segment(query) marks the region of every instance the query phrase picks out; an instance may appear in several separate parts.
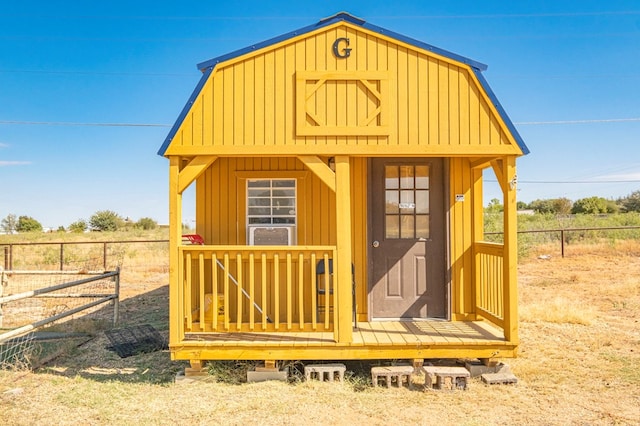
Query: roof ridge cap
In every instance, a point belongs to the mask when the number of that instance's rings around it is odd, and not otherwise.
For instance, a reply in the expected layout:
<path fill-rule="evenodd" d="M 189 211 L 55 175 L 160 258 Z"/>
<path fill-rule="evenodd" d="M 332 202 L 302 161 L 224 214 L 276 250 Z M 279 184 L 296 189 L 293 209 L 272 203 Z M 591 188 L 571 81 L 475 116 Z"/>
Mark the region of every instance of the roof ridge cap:
<path fill-rule="evenodd" d="M 338 19 L 346 20 L 362 25 L 367 22 L 363 19 L 355 16 L 345 11 L 341 11 L 333 15 L 320 19 L 318 23 L 322 24 L 328 21 L 335 20 L 340 20 Z"/>

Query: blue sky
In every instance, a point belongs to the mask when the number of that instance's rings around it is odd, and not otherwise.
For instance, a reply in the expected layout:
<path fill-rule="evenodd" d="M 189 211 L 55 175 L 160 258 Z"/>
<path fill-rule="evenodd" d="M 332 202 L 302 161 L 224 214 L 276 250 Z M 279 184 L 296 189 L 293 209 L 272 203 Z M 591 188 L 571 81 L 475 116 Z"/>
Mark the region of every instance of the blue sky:
<path fill-rule="evenodd" d="M 168 222 L 168 161 L 155 154 L 201 76 L 195 64 L 299 28 L 343 10 L 374 24 L 487 64 L 486 78 L 532 152 L 518 162 L 519 199 L 527 202 L 540 198 L 566 197 L 573 200 L 594 195 L 615 199 L 640 189 L 640 3 L 636 1 L 547 1 L 525 2 L 487 1 L 394 2 L 274 1 L 215 2 L 123 1 L 95 2 L 49 0 L 5 3 L 0 11 L 0 219 L 10 214 L 33 216 L 46 227 L 66 226 L 78 219 L 88 219 L 95 211 L 108 209 L 135 220 L 148 216 L 163 224 Z M 185 220 L 193 219 L 193 208 L 185 205 Z M 489 185 L 488 197 L 498 196 L 497 190 Z"/>

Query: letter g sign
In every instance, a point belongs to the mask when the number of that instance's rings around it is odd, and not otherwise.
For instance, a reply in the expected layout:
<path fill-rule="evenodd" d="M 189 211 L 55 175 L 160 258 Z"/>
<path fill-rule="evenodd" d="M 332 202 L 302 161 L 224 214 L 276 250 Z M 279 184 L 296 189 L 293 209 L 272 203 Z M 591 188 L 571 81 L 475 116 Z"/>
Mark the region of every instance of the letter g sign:
<path fill-rule="evenodd" d="M 335 40 L 333 44 L 333 51 L 335 56 L 339 58 L 346 58 L 350 56 L 350 53 L 352 49 L 348 47 L 350 43 L 349 38 L 345 38 L 343 37 Z M 340 49 L 340 45 L 343 41 L 347 47 L 342 48 L 342 52 Z"/>

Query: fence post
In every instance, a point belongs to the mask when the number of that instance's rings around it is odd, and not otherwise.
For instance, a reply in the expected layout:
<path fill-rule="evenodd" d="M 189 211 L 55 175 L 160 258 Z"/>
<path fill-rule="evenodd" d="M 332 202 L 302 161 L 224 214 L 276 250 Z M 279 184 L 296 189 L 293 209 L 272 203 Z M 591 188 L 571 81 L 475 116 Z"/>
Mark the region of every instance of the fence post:
<path fill-rule="evenodd" d="M 4 270 L 6 269 L 0 268 L 0 298 L 4 295 L 4 291 L 5 277 Z M 3 316 L 2 305 L 0 302 L 0 328 L 3 328 Z M 5 246 L 5 256 L 7 252 L 7 249 Z M 6 265 L 6 261 L 5 259 L 5 263 Z"/>
<path fill-rule="evenodd" d="M 64 263 L 64 243 L 60 243 L 60 271 L 63 271 Z"/>
<path fill-rule="evenodd" d="M 9 248 L 10 247 L 6 246 L 4 248 L 4 270 L 9 270 Z"/>
<path fill-rule="evenodd" d="M 560 232 L 561 232 L 561 257 L 564 258 L 565 256 L 565 232 L 563 228 Z"/>
<path fill-rule="evenodd" d="M 119 300 L 120 278 L 120 267 L 117 267 L 116 270 L 117 273 L 114 278 L 115 283 L 115 287 L 114 291 L 115 295 L 114 304 L 114 315 L 113 322 L 114 328 L 117 324 L 119 319 Z"/>
<path fill-rule="evenodd" d="M 107 269 L 107 242 L 103 242 L 103 271 L 106 271 Z"/>

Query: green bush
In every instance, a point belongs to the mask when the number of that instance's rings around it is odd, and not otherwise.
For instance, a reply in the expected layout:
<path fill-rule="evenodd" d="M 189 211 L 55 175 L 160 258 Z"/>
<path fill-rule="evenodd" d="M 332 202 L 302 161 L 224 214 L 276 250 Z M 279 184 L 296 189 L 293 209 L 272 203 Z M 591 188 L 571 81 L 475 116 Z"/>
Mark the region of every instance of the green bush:
<path fill-rule="evenodd" d="M 70 232 L 79 233 L 85 232 L 88 228 L 88 225 L 86 221 L 82 219 L 80 219 L 76 221 L 69 225 L 69 228 L 68 228 Z"/>
<path fill-rule="evenodd" d="M 17 224 L 16 229 L 19 233 L 32 232 L 42 232 L 43 228 L 40 222 L 33 218 L 28 216 L 19 216 Z"/>
<path fill-rule="evenodd" d="M 99 211 L 92 215 L 89 221 L 90 226 L 92 230 L 97 231 L 116 231 L 124 226 L 124 219 L 114 212 L 109 210 L 102 210 L 104 211 Z"/>
<path fill-rule="evenodd" d="M 147 230 L 151 230 L 156 229 L 157 225 L 158 226 L 156 221 L 150 218 L 146 217 L 141 219 L 136 223 L 135 227 L 140 229 Z"/>
<path fill-rule="evenodd" d="M 564 198 L 559 198 L 555 199 L 536 200 L 530 203 L 529 207 L 537 213 L 546 214 L 560 214 L 562 215 L 570 213 L 572 208 L 572 203 L 570 199 Z"/>
<path fill-rule="evenodd" d="M 601 197 L 593 196 L 586 198 L 580 199 L 575 202 L 571 210 L 571 214 L 596 214 L 615 213 L 618 211 L 618 207 L 614 202 Z"/>

